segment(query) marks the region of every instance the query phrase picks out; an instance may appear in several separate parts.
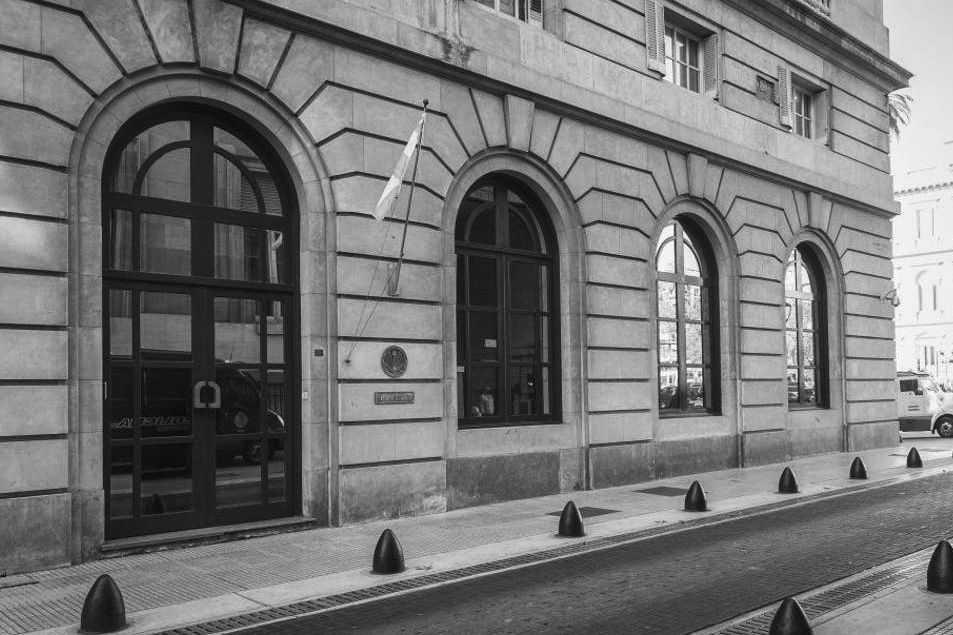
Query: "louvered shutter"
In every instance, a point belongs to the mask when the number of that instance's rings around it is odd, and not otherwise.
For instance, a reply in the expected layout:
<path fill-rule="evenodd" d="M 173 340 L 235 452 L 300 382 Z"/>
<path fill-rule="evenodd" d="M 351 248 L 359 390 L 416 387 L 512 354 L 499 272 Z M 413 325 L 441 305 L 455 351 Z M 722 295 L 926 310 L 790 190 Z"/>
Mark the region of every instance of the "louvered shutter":
<path fill-rule="evenodd" d="M 645 4 L 646 8 L 645 16 L 647 59 L 647 65 L 650 70 L 665 72 L 665 27 L 664 6 L 656 0 L 646 0 Z"/>
<path fill-rule="evenodd" d="M 781 125 L 789 128 L 792 126 L 791 81 L 789 69 L 785 66 L 781 65 L 778 69 L 778 84 L 777 97 L 779 105 L 780 121 Z"/>
<path fill-rule="evenodd" d="M 721 80 L 721 57 L 720 40 L 719 35 L 716 33 L 707 37 L 704 41 L 704 53 L 703 58 L 704 70 L 704 90 L 707 95 L 716 99 L 719 97 L 719 93 Z"/>
<path fill-rule="evenodd" d="M 528 22 L 531 24 L 535 24 L 542 28 L 543 26 L 543 20 L 544 0 L 528 0 Z"/>

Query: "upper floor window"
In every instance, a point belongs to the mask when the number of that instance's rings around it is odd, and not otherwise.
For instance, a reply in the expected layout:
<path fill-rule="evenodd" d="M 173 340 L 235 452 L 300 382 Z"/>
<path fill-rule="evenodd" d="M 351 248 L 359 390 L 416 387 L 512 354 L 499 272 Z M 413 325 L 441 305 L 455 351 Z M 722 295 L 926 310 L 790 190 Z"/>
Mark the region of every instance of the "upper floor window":
<path fill-rule="evenodd" d="M 713 25 L 706 26 L 668 9 L 658 0 L 646 0 L 646 12 L 645 17 L 646 33 L 647 65 L 649 69 L 660 72 L 667 81 L 697 93 L 704 93 L 712 97 L 717 97 L 720 83 L 720 48 L 718 35 Z"/>
<path fill-rule="evenodd" d="M 664 228 L 658 242 L 656 254 L 657 284 L 657 337 L 659 408 L 661 413 L 713 412 L 717 411 L 717 366 L 713 366 L 713 356 L 718 347 L 711 341 L 717 337 L 717 315 L 713 282 L 717 279 L 713 260 L 710 256 L 702 234 L 687 222 L 675 220 Z"/>
<path fill-rule="evenodd" d="M 785 277 L 785 321 L 787 364 L 788 402 L 790 407 L 819 407 L 825 405 L 826 393 L 826 373 L 823 361 L 826 354 L 826 334 L 824 318 L 824 293 L 818 267 L 809 253 L 799 247 L 794 250 L 788 262 Z"/>
<path fill-rule="evenodd" d="M 917 239 L 921 239 L 933 236 L 935 232 L 934 221 L 934 209 L 921 209 L 916 212 Z"/>
<path fill-rule="evenodd" d="M 494 178 L 479 183 L 467 194 L 460 208 L 456 227 L 457 281 L 457 391 L 459 423 L 466 427 L 504 425 L 554 421 L 559 415 L 558 368 L 556 244 L 547 214 L 535 197 L 513 180 Z"/>
<path fill-rule="evenodd" d="M 702 71 L 699 39 L 673 26 L 666 26 L 664 43 L 666 60 L 665 73 L 665 79 L 682 87 L 695 92 L 700 92 Z"/>
<path fill-rule="evenodd" d="M 543 26 L 543 8 L 544 0 L 475 0 L 480 4 L 492 8 L 522 21 Z"/>
<path fill-rule="evenodd" d="M 794 123 L 793 128 L 796 134 L 809 139 L 813 138 L 814 122 L 814 112 L 813 95 L 806 90 L 798 86 L 794 86 L 792 91 L 793 95 L 792 111 Z"/>

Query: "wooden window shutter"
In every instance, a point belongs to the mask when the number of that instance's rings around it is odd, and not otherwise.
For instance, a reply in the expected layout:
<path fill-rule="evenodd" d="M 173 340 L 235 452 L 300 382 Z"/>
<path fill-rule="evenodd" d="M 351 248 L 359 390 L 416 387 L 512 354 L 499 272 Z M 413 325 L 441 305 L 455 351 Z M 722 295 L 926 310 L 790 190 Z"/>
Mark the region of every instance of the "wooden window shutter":
<path fill-rule="evenodd" d="M 720 39 L 718 34 L 714 33 L 704 40 L 704 52 L 703 57 L 704 71 L 704 90 L 707 95 L 713 98 L 717 99 L 719 95 L 721 75 L 721 56 Z"/>
<path fill-rule="evenodd" d="M 778 69 L 778 84 L 777 97 L 779 105 L 780 121 L 781 125 L 789 128 L 792 127 L 792 97 L 790 71 L 786 66 L 780 65 Z"/>
<path fill-rule="evenodd" d="M 645 0 L 645 14 L 647 61 L 648 69 L 665 73 L 665 25 L 664 6 L 657 0 Z"/>
<path fill-rule="evenodd" d="M 535 24 L 543 28 L 543 20 L 544 0 L 528 0 L 528 22 L 531 24 Z"/>

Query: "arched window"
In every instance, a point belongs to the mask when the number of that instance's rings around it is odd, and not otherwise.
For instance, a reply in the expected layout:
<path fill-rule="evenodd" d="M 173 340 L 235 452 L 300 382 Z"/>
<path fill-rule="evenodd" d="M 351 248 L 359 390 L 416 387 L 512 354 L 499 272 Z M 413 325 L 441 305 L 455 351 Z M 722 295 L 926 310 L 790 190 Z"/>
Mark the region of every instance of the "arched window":
<path fill-rule="evenodd" d="M 822 407 L 827 405 L 827 380 L 825 362 L 827 355 L 824 291 L 823 278 L 815 258 L 805 249 L 798 247 L 792 253 L 787 265 L 785 276 L 785 326 L 786 338 L 788 401 L 790 407 Z"/>
<path fill-rule="evenodd" d="M 492 177 L 472 187 L 462 203 L 456 227 L 457 279 L 457 367 L 458 415 L 461 426 L 503 425 L 553 421 L 559 417 L 558 383 L 557 281 L 555 240 L 545 211 L 533 195 L 513 180 Z"/>
<path fill-rule="evenodd" d="M 703 234 L 688 220 L 675 220 L 664 228 L 658 241 L 656 254 L 657 284 L 657 334 L 659 409 L 662 414 L 693 412 L 716 412 L 718 408 L 718 368 L 713 363 L 717 350 L 716 268 Z"/>

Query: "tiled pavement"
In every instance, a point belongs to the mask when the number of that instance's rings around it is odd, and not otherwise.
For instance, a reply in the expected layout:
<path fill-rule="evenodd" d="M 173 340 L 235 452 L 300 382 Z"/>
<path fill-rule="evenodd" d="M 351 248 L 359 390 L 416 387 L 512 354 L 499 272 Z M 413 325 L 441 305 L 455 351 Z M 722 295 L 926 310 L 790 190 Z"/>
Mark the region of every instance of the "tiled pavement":
<path fill-rule="evenodd" d="M 667 531 L 689 522 L 715 521 L 720 512 L 739 513 L 766 505 L 793 503 L 799 497 L 834 493 L 847 487 L 865 487 L 874 482 L 909 477 L 903 461 L 910 444 L 920 448 L 928 472 L 953 466 L 951 440 L 917 438 L 895 448 L 862 453 L 872 480 L 868 482 L 849 481 L 847 474 L 853 455 L 837 454 L 790 461 L 799 478 L 803 494 L 792 496 L 775 493 L 782 465 L 721 471 L 617 488 L 509 502 L 429 516 L 376 522 L 339 528 L 325 528 L 91 562 L 72 567 L 0 579 L 0 635 L 12 635 L 76 624 L 85 594 L 99 573 L 110 572 L 122 590 L 134 633 L 184 623 L 379 584 L 383 580 L 368 573 L 373 546 L 384 527 L 391 527 L 400 538 L 412 576 L 552 548 L 556 520 L 550 513 L 559 510 L 570 497 L 579 505 L 619 511 L 588 518 L 586 524 L 591 538 L 640 531 Z M 681 512 L 682 498 L 639 491 L 658 486 L 684 489 L 697 477 L 707 490 L 713 514 L 700 516 Z M 192 609 L 170 612 L 165 621 L 136 620 L 137 612 L 192 602 Z M 206 606 L 193 603 L 204 598 L 216 598 Z M 239 601 L 230 605 L 219 601 L 227 596 Z"/>

